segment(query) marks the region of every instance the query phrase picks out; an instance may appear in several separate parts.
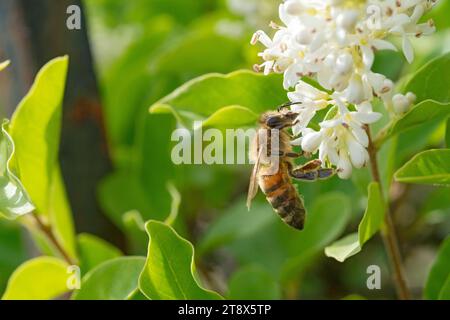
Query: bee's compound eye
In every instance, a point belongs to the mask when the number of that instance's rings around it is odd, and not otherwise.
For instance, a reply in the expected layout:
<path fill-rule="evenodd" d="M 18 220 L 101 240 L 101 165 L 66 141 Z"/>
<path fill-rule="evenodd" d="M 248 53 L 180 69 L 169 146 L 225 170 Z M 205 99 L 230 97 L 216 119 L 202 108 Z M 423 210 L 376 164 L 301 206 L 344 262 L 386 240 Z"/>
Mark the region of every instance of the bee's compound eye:
<path fill-rule="evenodd" d="M 267 126 L 271 128 L 275 128 L 279 127 L 283 123 L 282 119 L 278 116 L 272 116 L 274 117 L 269 117 L 266 121 Z"/>

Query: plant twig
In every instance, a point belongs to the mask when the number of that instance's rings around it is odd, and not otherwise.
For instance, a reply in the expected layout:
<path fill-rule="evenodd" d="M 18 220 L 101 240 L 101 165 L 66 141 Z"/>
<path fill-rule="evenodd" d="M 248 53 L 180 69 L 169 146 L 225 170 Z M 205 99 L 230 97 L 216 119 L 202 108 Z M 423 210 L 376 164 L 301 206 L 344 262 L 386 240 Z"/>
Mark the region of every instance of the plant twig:
<path fill-rule="evenodd" d="M 388 205 L 386 205 L 385 220 L 385 229 L 381 232 L 385 248 L 386 248 L 391 266 L 395 274 L 394 280 L 398 297 L 403 300 L 411 299 L 411 294 L 408 287 L 400 253 L 397 235 Z M 366 126 L 366 131 L 369 138 L 369 145 L 368 149 L 370 160 L 370 164 L 373 180 L 377 182 L 379 185 L 381 195 L 384 197 L 383 189 L 377 159 L 377 148 L 374 144 L 370 132 L 370 128 Z"/>
<path fill-rule="evenodd" d="M 40 218 L 36 212 L 32 212 L 31 215 L 34 219 L 39 229 L 43 232 L 58 251 L 61 254 L 65 261 L 71 265 L 75 264 L 75 263 L 56 238 L 52 231 L 51 227 L 47 226 Z"/>

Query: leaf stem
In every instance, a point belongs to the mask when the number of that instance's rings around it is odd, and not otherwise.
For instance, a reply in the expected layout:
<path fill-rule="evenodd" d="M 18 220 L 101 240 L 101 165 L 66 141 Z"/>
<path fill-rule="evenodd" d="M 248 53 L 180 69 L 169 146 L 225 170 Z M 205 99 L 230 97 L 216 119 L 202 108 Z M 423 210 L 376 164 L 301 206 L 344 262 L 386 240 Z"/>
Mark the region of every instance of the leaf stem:
<path fill-rule="evenodd" d="M 396 230 L 390 212 L 389 205 L 386 205 L 385 220 L 385 228 L 381 232 L 385 248 L 386 248 L 391 266 L 395 274 L 394 280 L 398 297 L 402 300 L 407 300 L 411 299 L 411 294 L 408 288 L 399 247 Z M 377 158 L 377 153 L 378 149 L 375 145 L 371 136 L 370 129 L 367 125 L 365 129 L 369 138 L 369 144 L 368 149 L 370 160 L 370 164 L 373 180 L 378 182 L 382 197 L 384 197 L 384 195 Z"/>
<path fill-rule="evenodd" d="M 67 263 L 71 265 L 75 264 L 75 263 L 56 238 L 51 228 L 44 223 L 36 212 L 32 212 L 31 215 L 34 219 L 39 229 L 40 230 L 46 235 L 49 240 L 55 247 L 62 256 Z"/>

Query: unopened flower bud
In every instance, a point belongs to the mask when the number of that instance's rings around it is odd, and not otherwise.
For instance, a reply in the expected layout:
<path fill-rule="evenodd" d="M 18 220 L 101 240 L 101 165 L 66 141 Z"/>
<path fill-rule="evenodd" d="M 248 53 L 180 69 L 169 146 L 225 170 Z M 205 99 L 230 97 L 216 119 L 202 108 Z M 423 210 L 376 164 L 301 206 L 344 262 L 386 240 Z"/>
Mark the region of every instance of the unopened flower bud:
<path fill-rule="evenodd" d="M 407 96 L 401 94 L 397 94 L 393 96 L 392 100 L 393 106 L 395 113 L 400 114 L 407 112 L 412 103 L 411 102 L 408 98 Z"/>

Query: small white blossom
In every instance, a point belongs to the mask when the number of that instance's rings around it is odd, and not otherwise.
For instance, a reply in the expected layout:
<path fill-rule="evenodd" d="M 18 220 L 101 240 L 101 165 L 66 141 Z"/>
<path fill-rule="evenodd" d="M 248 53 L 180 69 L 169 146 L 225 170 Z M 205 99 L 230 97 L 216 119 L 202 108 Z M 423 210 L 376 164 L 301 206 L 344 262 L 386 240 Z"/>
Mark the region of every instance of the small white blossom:
<path fill-rule="evenodd" d="M 391 113 L 399 114 L 406 113 L 416 98 L 411 92 L 405 95 L 393 94 L 394 83 L 383 75 L 372 72 L 376 50 L 398 50 L 388 39 L 389 36 L 402 37 L 402 50 L 408 62 L 412 62 L 414 55 L 410 38 L 431 34 L 435 29 L 432 20 L 421 24 L 419 19 L 438 1 L 428 0 L 286 0 L 279 6 L 279 15 L 282 25 L 270 24 L 276 31 L 272 39 L 263 31 L 256 31 L 251 43 L 261 42 L 266 48 L 258 55 L 265 61 L 255 68 L 266 72 L 284 73 L 284 89 L 292 91 L 287 94 L 293 104 L 291 109 L 299 115 L 292 132 L 297 138 L 292 143 L 300 146 L 307 152 L 314 153 L 318 152 L 323 163 L 337 166 L 340 178 L 349 178 L 353 167 L 360 168 L 368 162 L 368 140 L 366 126 L 380 119 L 381 114 L 372 111 L 372 101 L 376 98 L 380 98 Z M 320 131 L 315 131 L 308 127 L 318 111 L 334 106 L 339 110 L 320 123 Z M 304 76 L 315 79 L 324 91 L 303 81 Z"/>

